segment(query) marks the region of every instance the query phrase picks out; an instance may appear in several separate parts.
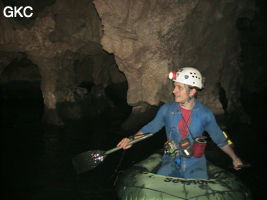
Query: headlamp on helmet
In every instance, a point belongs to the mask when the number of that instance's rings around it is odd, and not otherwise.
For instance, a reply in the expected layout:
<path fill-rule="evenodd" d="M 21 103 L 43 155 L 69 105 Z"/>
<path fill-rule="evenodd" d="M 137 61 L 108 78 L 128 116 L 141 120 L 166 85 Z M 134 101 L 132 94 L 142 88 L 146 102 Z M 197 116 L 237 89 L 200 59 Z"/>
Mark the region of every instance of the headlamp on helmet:
<path fill-rule="evenodd" d="M 170 72 L 168 77 L 170 77 L 168 78 L 172 80 L 176 79 L 176 74 L 178 73 L 174 72 Z"/>

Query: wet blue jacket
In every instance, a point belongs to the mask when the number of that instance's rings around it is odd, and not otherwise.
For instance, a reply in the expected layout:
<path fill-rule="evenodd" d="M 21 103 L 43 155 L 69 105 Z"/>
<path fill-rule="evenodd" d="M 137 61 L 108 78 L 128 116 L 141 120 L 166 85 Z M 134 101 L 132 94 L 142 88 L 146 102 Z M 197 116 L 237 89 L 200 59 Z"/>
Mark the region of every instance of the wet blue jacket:
<path fill-rule="evenodd" d="M 223 134 L 221 129 L 217 125 L 215 118 L 213 114 L 208 108 L 203 105 L 195 98 L 195 104 L 191 111 L 191 122 L 189 126 L 188 137 L 193 145 L 193 138 L 200 136 L 206 131 L 210 136 L 213 141 L 220 147 L 227 145 L 227 140 Z M 198 159 L 193 157 L 189 158 L 182 157 L 177 159 L 172 158 L 167 155 L 163 155 L 163 161 L 162 166 L 157 173 L 167 176 L 172 176 L 188 178 L 208 178 L 207 171 L 206 163 L 206 159 L 204 155 Z M 141 132 L 146 133 L 155 133 L 165 126 L 166 134 L 168 140 L 172 140 L 178 145 L 181 139 L 181 134 L 179 133 L 178 124 L 182 117 L 180 109 L 177 102 L 171 102 L 163 105 L 159 110 L 156 115 L 154 119 L 142 128 L 140 130 Z"/>

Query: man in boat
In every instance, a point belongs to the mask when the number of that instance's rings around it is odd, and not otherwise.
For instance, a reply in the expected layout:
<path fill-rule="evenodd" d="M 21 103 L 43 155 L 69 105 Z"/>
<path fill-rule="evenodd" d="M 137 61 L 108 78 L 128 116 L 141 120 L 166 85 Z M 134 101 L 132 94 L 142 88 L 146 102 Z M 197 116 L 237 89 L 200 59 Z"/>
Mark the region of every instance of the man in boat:
<path fill-rule="evenodd" d="M 234 169 L 239 170 L 243 163 L 228 143 L 228 140 L 226 136 L 217 124 L 213 113 L 205 106 L 200 103 L 196 98 L 197 92 L 203 89 L 203 79 L 201 73 L 196 69 L 192 67 L 185 67 L 180 69 L 176 72 L 172 72 L 169 74 L 169 78 L 174 81 L 174 89 L 173 91 L 175 102 L 167 103 L 161 106 L 154 119 L 138 131 L 135 135 L 135 137 L 139 137 L 144 134 L 149 133 L 157 133 L 164 125 L 166 130 L 167 140 L 165 144 L 165 152 L 163 156 L 162 164 L 157 173 L 161 175 L 186 178 L 203 179 L 208 179 L 206 160 L 204 153 L 205 149 L 206 141 L 203 135 L 204 132 L 207 132 L 214 143 L 232 159 Z M 132 138 L 123 138 L 118 144 L 117 146 L 126 149 L 130 148 L 129 142 Z"/>

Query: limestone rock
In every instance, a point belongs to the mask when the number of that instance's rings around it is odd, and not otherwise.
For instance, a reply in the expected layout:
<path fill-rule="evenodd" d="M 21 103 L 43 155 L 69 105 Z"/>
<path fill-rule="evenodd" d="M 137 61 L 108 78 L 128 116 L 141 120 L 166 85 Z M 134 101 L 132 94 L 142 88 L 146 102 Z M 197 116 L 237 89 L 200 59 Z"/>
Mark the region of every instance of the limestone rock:
<path fill-rule="evenodd" d="M 2 73 L 8 65 L 13 60 L 18 58 L 21 51 L 33 64 L 37 65 L 41 79 L 41 86 L 45 107 L 45 111 L 44 118 L 52 118 L 47 120 L 50 124 L 55 118 L 55 124 L 62 124 L 57 113 L 57 104 L 64 102 L 74 102 L 76 90 L 82 82 L 87 81 L 106 86 L 119 77 L 121 79 L 115 81 L 125 81 L 125 78 L 115 65 L 114 57 L 103 51 L 100 44 L 99 45 L 102 32 L 101 27 L 101 22 L 93 3 L 88 1 L 57 0 L 52 4 L 41 9 L 35 9 L 35 18 L 27 21 L 14 20 L 5 18 L 0 14 L 0 73 Z M 80 65 L 74 65 L 89 57 L 91 62 L 85 62 L 86 73 L 80 69 Z M 1 11 L 4 5 L 0 3 Z"/>
<path fill-rule="evenodd" d="M 155 105 L 172 100 L 172 83 L 167 78 L 169 72 L 183 66 L 196 66 L 206 78 L 206 87 L 199 95 L 199 99 L 217 114 L 222 114 L 226 111 L 230 112 L 240 107 L 239 97 L 240 86 L 242 79 L 238 58 L 240 53 L 236 20 L 250 8 L 249 0 L 235 0 L 223 1 L 201 0 L 140 0 L 136 1 L 126 0 L 104 0 L 84 1 L 58 0 L 40 9 L 33 20 L 23 23 L 0 16 L 0 73 L 2 73 L 9 63 L 23 52 L 32 63 L 38 66 L 41 78 L 41 88 L 46 110 L 49 114 L 44 116 L 54 116 L 55 122 L 61 124 L 57 111 L 57 104 L 66 102 L 71 103 L 76 100 L 76 90 L 84 82 L 88 81 L 105 88 L 111 83 L 121 83 L 125 81 L 125 75 L 128 82 L 128 89 L 127 98 L 128 104 L 138 108 L 144 104 Z M 226 104 L 222 105 L 220 91 L 225 91 Z M 133 111 L 140 110 L 133 107 Z M 0 3 L 0 9 L 4 5 Z"/>
<path fill-rule="evenodd" d="M 169 101 L 172 99 L 171 92 L 171 82 L 167 80 L 168 72 L 183 66 L 194 66 L 198 68 L 206 78 L 206 86 L 204 91 L 200 94 L 199 99 L 209 107 L 217 114 L 223 114 L 224 110 L 219 99 L 219 91 L 216 85 L 219 82 L 225 90 L 228 101 L 228 110 L 235 106 L 235 100 L 238 96 L 240 77 L 238 58 L 240 52 L 237 31 L 235 26 L 236 20 L 244 10 L 249 8 L 248 1 L 234 0 L 228 1 L 192 0 L 187 1 L 167 0 L 142 0 L 133 3 L 131 0 L 93 0 L 102 21 L 104 32 L 101 42 L 104 49 L 115 55 L 116 61 L 121 71 L 123 71 L 127 78 L 129 86 L 127 100 L 129 104 L 133 106 L 137 105 L 141 102 L 146 102 L 152 105 L 157 105 L 161 102 Z"/>

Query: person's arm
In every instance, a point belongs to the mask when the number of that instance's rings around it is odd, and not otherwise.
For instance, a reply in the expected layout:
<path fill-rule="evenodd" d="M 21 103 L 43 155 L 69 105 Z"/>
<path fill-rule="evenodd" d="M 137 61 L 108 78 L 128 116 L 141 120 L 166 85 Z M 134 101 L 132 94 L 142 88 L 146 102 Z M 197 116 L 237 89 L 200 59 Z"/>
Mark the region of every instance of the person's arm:
<path fill-rule="evenodd" d="M 223 151 L 232 159 L 232 161 L 234 169 L 238 170 L 242 168 L 240 166 L 244 165 L 243 164 L 243 163 L 240 159 L 235 153 L 231 146 L 227 144 L 228 145 L 226 145 L 222 147 L 220 147 L 222 150 Z"/>
<path fill-rule="evenodd" d="M 216 143 L 218 147 L 228 155 L 232 160 L 233 165 L 234 169 L 238 170 L 242 168 L 239 166 L 243 165 L 243 163 L 240 159 L 235 153 L 231 146 L 228 144 L 227 139 L 223 133 L 223 132 L 218 126 L 214 116 L 211 112 L 207 116 L 207 121 L 205 129 L 209 134 L 210 135 L 212 140 Z"/>
<path fill-rule="evenodd" d="M 147 133 L 154 133 L 160 130 L 164 125 L 164 117 L 167 110 L 167 104 L 164 104 L 159 110 L 156 115 L 154 119 L 153 120 L 143 127 L 135 134 L 133 139 L 138 137 L 137 136 L 145 135 L 143 134 Z M 128 144 L 131 140 L 131 138 L 123 138 L 117 145 L 117 147 L 120 147 L 124 149 L 128 149 L 132 147 L 132 145 L 128 145 Z"/>

